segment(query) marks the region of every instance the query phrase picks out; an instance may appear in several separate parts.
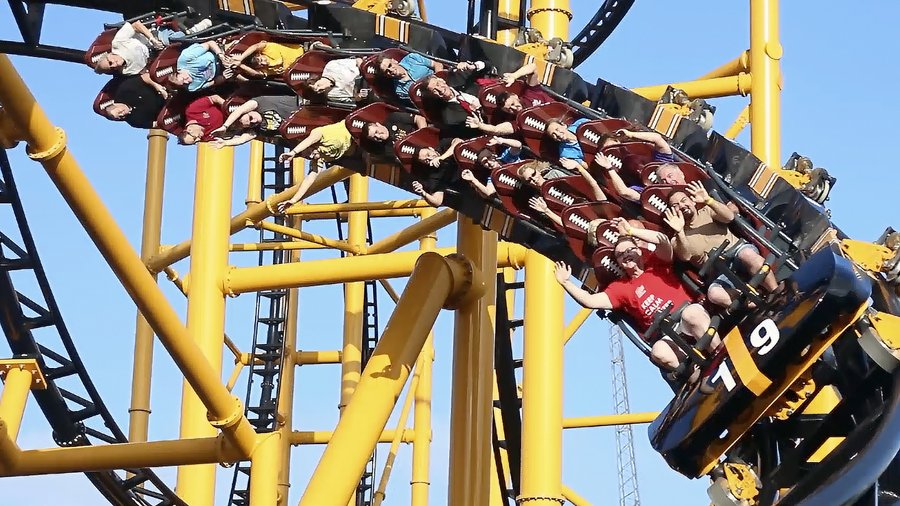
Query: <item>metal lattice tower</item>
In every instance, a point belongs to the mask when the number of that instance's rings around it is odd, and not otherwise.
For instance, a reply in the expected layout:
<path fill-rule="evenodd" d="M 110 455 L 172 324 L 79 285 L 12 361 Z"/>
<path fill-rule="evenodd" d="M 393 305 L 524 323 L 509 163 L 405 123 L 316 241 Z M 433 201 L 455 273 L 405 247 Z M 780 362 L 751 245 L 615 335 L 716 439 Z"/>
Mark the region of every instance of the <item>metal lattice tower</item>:
<path fill-rule="evenodd" d="M 619 488 L 619 505 L 624 506 L 640 506 L 633 438 L 631 425 L 617 425 L 615 429 L 617 472 Z M 624 357 L 623 334 L 618 326 L 612 325 L 610 335 L 610 351 L 612 374 L 614 410 L 616 415 L 630 413 L 627 385 L 627 380 Z"/>

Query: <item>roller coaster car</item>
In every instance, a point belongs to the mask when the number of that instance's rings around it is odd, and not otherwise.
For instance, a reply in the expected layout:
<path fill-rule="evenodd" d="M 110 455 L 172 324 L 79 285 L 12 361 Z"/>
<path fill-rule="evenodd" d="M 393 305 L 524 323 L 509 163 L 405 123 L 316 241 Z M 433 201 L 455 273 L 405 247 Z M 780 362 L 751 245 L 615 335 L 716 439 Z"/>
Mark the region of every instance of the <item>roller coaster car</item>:
<path fill-rule="evenodd" d="M 557 161 L 559 157 L 559 144 L 544 133 L 550 121 L 559 121 L 567 125 L 582 116 L 579 112 L 565 103 L 555 102 L 529 108 L 522 111 L 517 115 L 517 124 L 526 144 L 530 150 L 546 160 Z"/>
<path fill-rule="evenodd" d="M 584 123 L 577 128 L 576 133 L 583 151 L 585 161 L 589 163 L 593 161 L 595 154 L 601 149 L 599 144 L 602 136 L 609 134 L 621 129 L 636 129 L 635 125 L 627 120 L 616 118 L 609 118 L 607 119 L 595 120 Z"/>
<path fill-rule="evenodd" d="M 525 90 L 525 83 L 517 80 L 510 87 L 505 86 L 502 82 L 482 87 L 479 91 L 478 96 L 479 101 L 482 107 L 482 114 L 487 122 L 494 124 L 498 124 L 505 121 L 509 121 L 515 124 L 515 116 L 504 112 L 499 109 L 500 104 L 497 104 L 497 97 L 504 92 L 519 95 Z"/>
<path fill-rule="evenodd" d="M 87 49 L 84 56 L 84 63 L 92 68 L 94 67 L 97 61 L 111 50 L 111 44 L 115 35 L 125 22 L 131 23 L 135 21 L 140 21 L 146 24 L 151 22 L 155 25 L 160 26 L 176 22 L 178 17 L 185 13 L 172 13 L 166 14 L 148 13 L 128 20 L 124 22 L 110 25 L 106 25 L 104 31 L 100 33 Z"/>
<path fill-rule="evenodd" d="M 116 91 L 123 81 L 122 79 L 116 79 L 114 78 L 109 81 L 101 90 L 96 97 L 92 106 L 95 113 L 107 119 L 114 121 L 124 121 L 124 119 L 116 119 L 108 117 L 105 113 L 105 109 L 114 103 Z"/>
<path fill-rule="evenodd" d="M 345 122 L 349 131 L 363 151 L 370 153 L 379 154 L 385 152 L 384 144 L 365 138 L 362 129 L 366 123 L 379 123 L 384 124 L 388 115 L 394 112 L 400 112 L 400 109 L 384 102 L 376 102 L 360 108 L 353 111 L 345 118 Z"/>
<path fill-rule="evenodd" d="M 652 144 L 638 141 L 639 142 L 625 142 L 605 147 L 599 151 L 608 158 L 614 167 L 616 167 L 620 176 L 627 185 L 641 184 L 640 174 L 644 166 L 653 161 L 654 148 Z"/>
<path fill-rule="evenodd" d="M 703 182 L 709 179 L 708 174 L 699 167 L 690 162 L 675 162 L 674 164 L 681 170 L 684 175 L 686 183 L 691 183 L 697 181 Z M 656 169 L 665 164 L 664 162 L 651 162 L 644 165 L 640 173 L 640 179 L 644 185 L 653 185 L 661 183 L 656 174 Z"/>
<path fill-rule="evenodd" d="M 397 48 L 390 48 L 369 56 L 364 59 L 360 67 L 362 76 L 379 97 L 391 101 L 398 101 L 400 97 L 397 97 L 393 86 L 392 79 L 380 76 L 376 67 L 376 61 L 380 55 L 389 58 L 393 58 L 399 62 L 403 58 L 409 53 L 403 49 Z"/>
<path fill-rule="evenodd" d="M 562 212 L 561 217 L 563 224 L 566 238 L 572 250 L 578 258 L 584 262 L 589 262 L 596 247 L 589 246 L 587 239 L 590 222 L 597 219 L 610 220 L 621 215 L 622 210 L 617 204 L 607 201 L 601 202 L 585 202 L 566 207 Z"/>
<path fill-rule="evenodd" d="M 757 310 L 724 336 L 724 351 L 703 371 L 699 382 L 683 388 L 649 427 L 650 442 L 673 469 L 689 477 L 698 477 L 708 473 L 719 463 L 719 459 L 752 427 L 819 358 L 828 347 L 849 328 L 865 312 L 872 289 L 870 280 L 832 248 L 824 248 L 809 258 L 788 280 L 790 289 L 775 303 Z"/>
<path fill-rule="evenodd" d="M 486 146 L 492 136 L 481 136 L 458 143 L 454 149 L 454 157 L 460 170 L 470 170 L 477 175 L 489 176 L 488 171 L 478 163 L 477 157 L 479 152 L 485 148 L 496 154 L 498 151 L 495 146 Z"/>
<path fill-rule="evenodd" d="M 285 71 L 282 75 L 282 80 L 287 84 L 298 94 L 308 99 L 313 98 L 306 96 L 310 91 L 306 85 L 308 80 L 320 77 L 326 64 L 334 60 L 348 57 L 344 55 L 318 50 L 309 50 L 287 67 Z"/>
<path fill-rule="evenodd" d="M 345 120 L 348 114 L 347 110 L 333 108 L 322 106 L 304 106 L 293 113 L 287 120 L 283 121 L 279 128 L 279 133 L 285 140 L 296 141 L 298 142 L 309 135 L 310 132 L 315 128 L 328 125 Z"/>

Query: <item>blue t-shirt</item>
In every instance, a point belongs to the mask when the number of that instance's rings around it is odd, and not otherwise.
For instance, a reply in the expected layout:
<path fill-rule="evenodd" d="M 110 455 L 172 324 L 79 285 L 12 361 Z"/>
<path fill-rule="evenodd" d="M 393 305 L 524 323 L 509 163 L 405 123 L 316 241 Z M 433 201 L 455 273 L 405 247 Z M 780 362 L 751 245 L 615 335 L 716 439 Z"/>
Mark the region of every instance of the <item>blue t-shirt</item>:
<path fill-rule="evenodd" d="M 570 142 L 561 142 L 559 146 L 559 157 L 572 159 L 578 161 L 584 161 L 584 155 L 580 144 L 577 140 Z M 567 127 L 570 132 L 575 133 L 580 125 L 590 120 L 586 118 L 582 118 L 577 120 Z"/>
<path fill-rule="evenodd" d="M 217 59 L 214 53 L 210 51 L 200 44 L 194 44 L 182 51 L 177 61 L 176 68 L 187 70 L 193 80 L 188 85 L 187 90 L 193 92 L 211 85 L 218 71 L 218 66 Z"/>
<path fill-rule="evenodd" d="M 432 62 L 428 58 L 416 53 L 411 53 L 400 60 L 399 65 L 405 69 L 409 75 L 410 79 L 406 80 L 395 80 L 395 92 L 398 97 L 402 99 L 409 99 L 409 89 L 413 83 L 417 80 L 433 74 Z"/>
<path fill-rule="evenodd" d="M 670 153 L 663 153 L 658 151 L 654 151 L 651 159 L 655 162 L 670 163 L 674 163 L 675 161 L 674 154 Z"/>

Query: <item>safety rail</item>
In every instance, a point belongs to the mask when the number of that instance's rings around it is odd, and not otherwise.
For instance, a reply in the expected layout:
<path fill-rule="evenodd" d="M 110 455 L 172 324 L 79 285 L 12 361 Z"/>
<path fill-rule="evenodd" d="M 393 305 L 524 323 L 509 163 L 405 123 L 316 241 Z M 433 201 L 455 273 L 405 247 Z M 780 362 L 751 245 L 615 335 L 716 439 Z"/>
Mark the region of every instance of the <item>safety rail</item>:
<path fill-rule="evenodd" d="M 107 408 L 86 370 L 62 317 L 39 257 L 16 186 L 7 153 L 3 149 L 0 153 L 0 204 L 12 209 L 17 229 L 15 234 L 0 233 L 0 323 L 13 355 L 33 357 L 38 361 L 47 383 L 47 389 L 31 392 L 52 428 L 55 442 L 63 447 L 124 443 L 129 441 Z M 91 482 L 111 504 L 126 506 L 184 506 L 184 502 L 150 469 L 129 469 L 85 473 Z M 30 296 L 13 285 L 12 272 L 32 274 L 37 288 Z"/>
<path fill-rule="evenodd" d="M 248 380 L 244 399 L 245 415 L 258 433 L 272 432 L 277 429 L 278 397 L 278 386 L 284 359 L 285 331 L 288 308 L 288 289 L 261 290 L 256 294 L 255 311 Z M 290 168 L 277 161 L 285 149 L 279 145 L 271 145 L 274 151 L 271 156 L 264 156 L 261 174 L 261 189 L 277 194 L 291 186 Z M 235 465 L 229 497 L 229 504 L 233 506 L 249 506 L 249 481 L 252 467 L 246 462 L 240 462 Z M 275 265 L 290 262 L 290 251 L 277 249 L 270 251 L 259 251 L 258 265 Z M 288 237 L 278 232 L 270 232 L 260 227 L 260 243 L 288 241 Z M 285 225 L 285 217 L 280 214 L 274 218 L 277 225 Z M 251 403 L 258 380 L 257 402 Z"/>

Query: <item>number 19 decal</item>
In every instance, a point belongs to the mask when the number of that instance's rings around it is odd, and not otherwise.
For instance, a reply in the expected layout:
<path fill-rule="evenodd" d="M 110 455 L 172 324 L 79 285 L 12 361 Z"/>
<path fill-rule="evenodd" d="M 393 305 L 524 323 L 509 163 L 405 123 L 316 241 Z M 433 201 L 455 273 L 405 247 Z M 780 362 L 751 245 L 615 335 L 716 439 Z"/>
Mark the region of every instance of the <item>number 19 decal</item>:
<path fill-rule="evenodd" d="M 780 340 L 780 332 L 774 321 L 770 319 L 765 319 L 756 326 L 750 334 L 749 339 L 750 345 L 757 350 L 757 356 L 763 356 L 770 352 Z M 721 381 L 727 391 L 731 391 L 738 385 L 730 369 L 728 357 L 725 358 L 719 365 L 714 374 L 710 377 L 709 381 L 710 385 L 714 385 L 718 382 Z"/>

